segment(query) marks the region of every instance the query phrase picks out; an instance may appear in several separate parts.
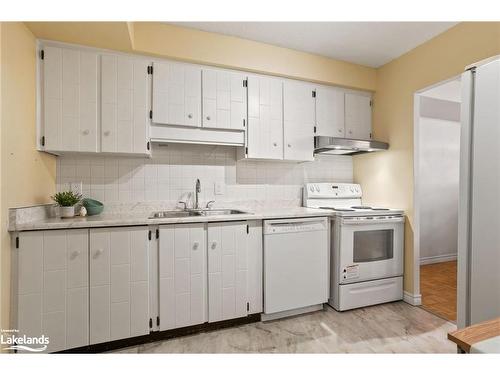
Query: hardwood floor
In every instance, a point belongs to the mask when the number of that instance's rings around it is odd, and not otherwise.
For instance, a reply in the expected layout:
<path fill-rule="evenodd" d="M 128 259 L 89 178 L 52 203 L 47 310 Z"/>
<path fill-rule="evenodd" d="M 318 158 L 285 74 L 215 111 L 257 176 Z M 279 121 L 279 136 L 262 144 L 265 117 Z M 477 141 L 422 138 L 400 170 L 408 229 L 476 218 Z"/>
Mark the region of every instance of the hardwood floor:
<path fill-rule="evenodd" d="M 342 312 L 338 312 L 327 306 L 322 311 L 274 321 L 253 323 L 231 328 L 183 337 L 146 344 L 117 351 L 114 353 L 456 353 L 456 345 L 447 339 L 447 333 L 456 330 L 455 325 L 424 310 L 401 301 Z"/>
<path fill-rule="evenodd" d="M 420 266 L 420 286 L 422 297 L 422 307 L 427 310 L 441 317 L 455 323 L 456 319 L 457 273 L 457 261 L 444 262 Z"/>

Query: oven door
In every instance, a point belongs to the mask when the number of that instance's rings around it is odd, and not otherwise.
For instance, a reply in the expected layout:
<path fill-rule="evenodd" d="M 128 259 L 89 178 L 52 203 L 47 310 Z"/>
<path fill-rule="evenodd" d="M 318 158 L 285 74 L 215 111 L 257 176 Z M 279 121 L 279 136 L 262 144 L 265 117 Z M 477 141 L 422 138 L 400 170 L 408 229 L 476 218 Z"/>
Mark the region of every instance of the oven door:
<path fill-rule="evenodd" d="M 339 279 L 339 283 L 345 284 L 403 275 L 404 222 L 404 217 L 400 216 L 385 217 L 380 215 L 371 217 L 360 217 L 344 218 L 340 219 Z"/>

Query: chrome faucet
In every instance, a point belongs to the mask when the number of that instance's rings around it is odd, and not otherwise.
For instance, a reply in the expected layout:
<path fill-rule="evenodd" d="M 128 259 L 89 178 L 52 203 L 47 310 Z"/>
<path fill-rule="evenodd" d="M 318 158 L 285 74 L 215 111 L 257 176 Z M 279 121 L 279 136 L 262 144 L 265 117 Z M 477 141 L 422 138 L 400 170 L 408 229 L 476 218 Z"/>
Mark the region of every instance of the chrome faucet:
<path fill-rule="evenodd" d="M 201 184 L 199 179 L 196 180 L 195 196 L 195 200 L 194 209 L 199 209 L 199 194 L 201 191 Z"/>

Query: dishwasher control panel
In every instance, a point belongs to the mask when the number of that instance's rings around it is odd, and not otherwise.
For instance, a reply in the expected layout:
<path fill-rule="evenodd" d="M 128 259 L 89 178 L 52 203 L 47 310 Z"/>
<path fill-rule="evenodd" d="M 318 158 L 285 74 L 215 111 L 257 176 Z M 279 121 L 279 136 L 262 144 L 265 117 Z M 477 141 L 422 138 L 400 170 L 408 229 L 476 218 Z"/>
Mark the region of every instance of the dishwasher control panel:
<path fill-rule="evenodd" d="M 322 231 L 328 229 L 328 218 L 322 217 L 316 218 L 289 219 L 267 220 L 264 221 L 264 234 L 277 234 L 288 233 L 301 232 Z"/>

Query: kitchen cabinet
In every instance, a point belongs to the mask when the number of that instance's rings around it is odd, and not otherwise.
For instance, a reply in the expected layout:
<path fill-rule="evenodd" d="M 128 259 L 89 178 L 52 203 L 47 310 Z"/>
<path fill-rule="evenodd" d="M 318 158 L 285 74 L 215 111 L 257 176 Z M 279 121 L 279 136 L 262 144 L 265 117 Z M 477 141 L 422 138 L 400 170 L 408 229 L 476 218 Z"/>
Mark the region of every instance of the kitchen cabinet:
<path fill-rule="evenodd" d="M 269 159 L 275 159 L 279 160 L 283 159 L 283 80 L 262 76 L 248 76 L 248 118 L 247 141 L 247 149 L 246 158 Z"/>
<path fill-rule="evenodd" d="M 344 91 L 338 88 L 326 86 L 317 86 L 315 90 L 316 94 L 315 98 L 316 116 L 316 136 L 340 137 L 341 138 L 345 137 L 344 97 Z"/>
<path fill-rule="evenodd" d="M 345 138 L 362 139 L 368 140 L 371 139 L 371 114 L 372 110 L 371 103 L 372 103 L 371 98 L 368 94 L 354 93 L 345 93 Z"/>
<path fill-rule="evenodd" d="M 148 137 L 150 100 L 149 79 L 148 72 L 150 61 L 128 56 L 103 54 L 101 60 L 101 151 L 132 154 L 149 154 L 150 145 Z"/>
<path fill-rule="evenodd" d="M 16 236 L 12 262 L 13 272 L 13 308 L 12 327 L 19 330 L 18 335 L 32 337 L 48 336 L 50 340 L 46 351 L 51 352 L 89 345 L 88 245 L 88 230 L 73 229 L 71 230 L 58 230 L 21 232 Z"/>
<path fill-rule="evenodd" d="M 206 322 L 207 296 L 206 233 L 205 224 L 201 223 L 193 224 L 163 225 L 159 227 L 159 302 L 160 330 L 165 330 L 199 324 Z"/>
<path fill-rule="evenodd" d="M 208 272 L 208 321 L 213 322 L 243 317 L 251 313 L 262 312 L 262 226 L 255 222 L 227 222 L 225 223 L 209 223 L 207 232 Z"/>
<path fill-rule="evenodd" d="M 150 313 L 149 308 L 149 262 L 148 258 L 149 234 L 148 226 L 126 227 L 90 229 L 90 344 L 94 344 L 148 334 L 149 330 Z"/>
<path fill-rule="evenodd" d="M 314 88 L 311 84 L 300 82 L 286 80 L 283 86 L 283 127 L 284 131 L 283 138 L 283 156 L 284 160 L 306 161 L 310 161 L 314 160 L 313 154 L 314 150 L 315 103 L 314 98 Z"/>
<path fill-rule="evenodd" d="M 153 89 L 152 112 L 152 122 L 159 124 L 163 124 L 196 127 L 201 127 L 201 68 L 187 64 L 170 62 L 153 62 Z"/>
<path fill-rule="evenodd" d="M 66 151 L 98 152 L 98 86 L 99 82 L 98 65 L 98 53 L 88 50 L 47 46 L 43 49 L 43 129 L 41 142 L 44 150 L 57 152 Z"/>
<path fill-rule="evenodd" d="M 202 74 L 203 116 L 202 123 L 203 127 L 238 130 L 245 130 L 247 114 L 246 105 L 246 76 L 242 73 L 221 70 L 203 69 Z"/>

